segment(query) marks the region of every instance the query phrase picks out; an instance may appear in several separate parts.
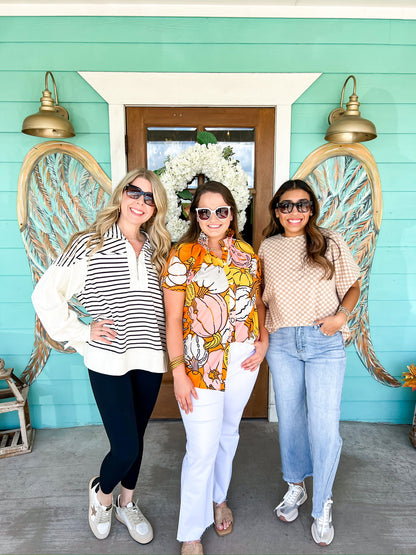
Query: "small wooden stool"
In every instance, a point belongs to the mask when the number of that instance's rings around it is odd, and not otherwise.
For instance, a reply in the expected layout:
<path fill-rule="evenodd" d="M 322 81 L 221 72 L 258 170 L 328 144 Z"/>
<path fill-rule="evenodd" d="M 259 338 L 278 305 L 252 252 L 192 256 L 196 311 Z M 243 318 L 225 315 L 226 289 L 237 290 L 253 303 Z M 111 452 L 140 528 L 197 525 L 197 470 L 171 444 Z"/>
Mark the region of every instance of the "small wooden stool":
<path fill-rule="evenodd" d="M 0 390 L 0 414 L 18 410 L 20 429 L 4 430 L 0 430 L 0 458 L 31 452 L 34 438 L 34 431 L 31 426 L 29 406 L 27 398 L 29 386 L 13 374 L 13 368 L 5 368 L 4 360 L 0 358 L 0 380 L 5 380 L 8 387 Z"/>

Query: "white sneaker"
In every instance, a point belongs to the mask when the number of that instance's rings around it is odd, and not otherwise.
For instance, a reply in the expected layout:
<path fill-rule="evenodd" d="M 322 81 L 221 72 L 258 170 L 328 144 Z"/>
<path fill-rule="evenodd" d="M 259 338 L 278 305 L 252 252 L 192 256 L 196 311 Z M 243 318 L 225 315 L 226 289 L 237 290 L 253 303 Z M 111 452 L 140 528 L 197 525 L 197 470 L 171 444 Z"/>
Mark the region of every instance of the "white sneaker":
<path fill-rule="evenodd" d="M 321 546 L 325 546 L 329 545 L 332 541 L 334 537 L 334 528 L 332 522 L 332 506 L 334 500 L 330 499 L 325 502 L 322 516 L 314 519 L 311 529 L 312 536 L 315 542 L 316 543 Z"/>
<path fill-rule="evenodd" d="M 91 479 L 89 485 L 89 510 L 88 512 L 90 528 L 97 539 L 105 539 L 109 534 L 111 529 L 112 509 L 113 505 L 112 504 L 108 507 L 102 505 L 98 500 L 97 495 L 99 488 L 99 478 L 98 476 Z"/>
<path fill-rule="evenodd" d="M 153 538 L 153 530 L 151 525 L 141 512 L 136 503 L 132 502 L 128 503 L 126 507 L 120 507 L 119 502 L 121 496 L 118 496 L 115 507 L 116 511 L 116 518 L 121 522 L 126 525 L 131 536 L 134 540 L 142 544 L 148 544 Z"/>
<path fill-rule="evenodd" d="M 307 499 L 307 495 L 304 483 L 303 481 L 301 486 L 288 482 L 289 488 L 282 501 L 274 510 L 277 517 L 284 522 L 293 522 L 298 516 L 298 507 L 304 503 Z"/>

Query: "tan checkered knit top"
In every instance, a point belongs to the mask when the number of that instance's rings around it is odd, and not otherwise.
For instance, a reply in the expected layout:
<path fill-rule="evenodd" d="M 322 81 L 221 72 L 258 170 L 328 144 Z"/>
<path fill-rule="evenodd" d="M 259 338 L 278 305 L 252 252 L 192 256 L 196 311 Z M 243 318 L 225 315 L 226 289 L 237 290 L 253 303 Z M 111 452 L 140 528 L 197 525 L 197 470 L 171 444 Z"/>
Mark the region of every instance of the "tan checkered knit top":
<path fill-rule="evenodd" d="M 321 229 L 322 233 L 326 236 L 328 245 L 326 257 L 333 261 L 335 268 L 334 276 L 329 280 L 323 276 L 323 268 L 306 260 L 306 236 L 286 237 L 280 234 L 265 239 L 260 246 L 258 254 L 262 263 L 263 275 L 263 300 L 267 308 L 266 319 L 266 327 L 270 334 L 283 327 L 311 326 L 318 319 L 335 314 L 342 300 L 349 288 L 353 285 L 360 275 L 360 270 L 342 236 L 337 232 Z M 341 331 L 345 341 L 349 334 L 348 326 L 344 325 Z"/>

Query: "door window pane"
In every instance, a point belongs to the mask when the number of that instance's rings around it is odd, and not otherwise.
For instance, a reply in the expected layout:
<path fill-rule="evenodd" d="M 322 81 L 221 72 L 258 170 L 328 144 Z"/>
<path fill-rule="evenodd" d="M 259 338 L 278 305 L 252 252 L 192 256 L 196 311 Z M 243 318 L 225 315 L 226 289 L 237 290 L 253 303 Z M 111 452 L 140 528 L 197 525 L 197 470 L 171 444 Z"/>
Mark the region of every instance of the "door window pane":
<path fill-rule="evenodd" d="M 207 127 L 206 130 L 214 134 L 219 144 L 224 148 L 227 146 L 231 146 L 233 150 L 235 159 L 239 161 L 240 165 L 247 174 L 248 178 L 248 184 L 249 188 L 254 188 L 254 182 L 255 144 L 255 128 L 221 128 Z"/>
<path fill-rule="evenodd" d="M 197 142 L 197 127 L 180 128 L 176 127 L 147 127 L 147 167 L 152 170 L 156 170 L 162 168 L 168 156 L 173 157 Z M 206 127 L 206 131 L 213 133 L 216 138 L 219 145 L 223 148 L 230 146 L 233 151 L 235 159 L 238 160 L 248 177 L 248 184 L 249 188 L 254 188 L 255 140 L 255 128 L 236 128 Z M 195 179 L 194 181 L 190 187 L 197 185 Z"/>
<path fill-rule="evenodd" d="M 147 168 L 154 171 L 163 167 L 168 156 L 173 157 L 189 147 L 195 145 L 197 138 L 197 131 L 196 127 L 185 128 L 163 127 L 149 127 L 147 130 Z"/>

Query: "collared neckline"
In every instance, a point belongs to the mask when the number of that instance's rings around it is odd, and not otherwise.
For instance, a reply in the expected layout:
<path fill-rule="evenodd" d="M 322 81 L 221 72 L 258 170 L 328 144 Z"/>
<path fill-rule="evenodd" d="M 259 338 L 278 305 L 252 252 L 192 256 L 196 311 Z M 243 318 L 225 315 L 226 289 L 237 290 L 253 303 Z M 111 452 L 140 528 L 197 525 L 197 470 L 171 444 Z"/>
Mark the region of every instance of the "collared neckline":
<path fill-rule="evenodd" d="M 228 250 L 229 250 L 232 245 L 234 240 L 232 235 L 227 235 L 225 238 L 219 241 L 219 245 L 224 249 L 224 248 Z M 205 233 L 201 231 L 201 232 L 198 239 L 198 243 L 204 248 L 208 251 L 211 251 L 208 244 L 208 237 Z"/>
<path fill-rule="evenodd" d="M 104 237 L 122 240 L 128 243 L 128 240 L 123 233 L 116 222 L 105 232 Z M 145 234 L 146 239 L 144 243 L 142 248 L 151 251 L 152 249 L 149 236 L 145 231 L 141 230 L 141 233 Z"/>

